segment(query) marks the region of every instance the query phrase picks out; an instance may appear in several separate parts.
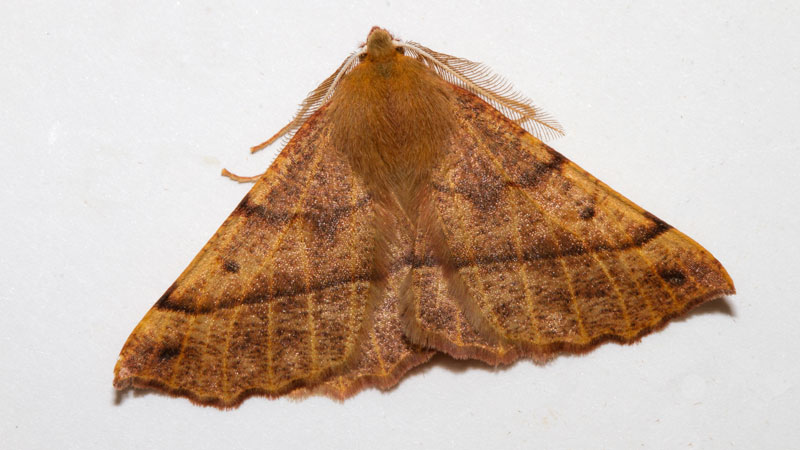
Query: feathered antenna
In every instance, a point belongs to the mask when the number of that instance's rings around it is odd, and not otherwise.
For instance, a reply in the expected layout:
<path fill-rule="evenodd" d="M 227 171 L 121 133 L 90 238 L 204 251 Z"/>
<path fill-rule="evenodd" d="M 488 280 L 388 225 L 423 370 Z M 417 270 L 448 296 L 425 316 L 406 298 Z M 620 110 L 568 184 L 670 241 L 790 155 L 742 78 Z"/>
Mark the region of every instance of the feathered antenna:
<path fill-rule="evenodd" d="M 531 100 L 518 92 L 514 91 L 512 85 L 500 75 L 493 73 L 489 67 L 483 64 L 441 53 L 436 52 L 413 41 L 392 41 L 397 45 L 403 47 L 408 55 L 416 58 L 431 68 L 446 81 L 459 86 L 482 98 L 538 138 L 545 140 L 563 135 L 564 131 L 560 124 L 542 110 L 532 104 Z"/>
<path fill-rule="evenodd" d="M 352 53 L 338 68 L 338 69 L 309 94 L 301 104 L 296 114 L 290 123 L 285 126 L 274 135 L 266 141 L 251 148 L 251 152 L 256 152 L 270 145 L 283 136 L 285 141 L 288 141 L 293 135 L 312 114 L 329 100 L 337 87 L 339 82 L 344 75 L 351 71 L 359 61 L 359 56 L 363 51 L 363 47 Z"/>

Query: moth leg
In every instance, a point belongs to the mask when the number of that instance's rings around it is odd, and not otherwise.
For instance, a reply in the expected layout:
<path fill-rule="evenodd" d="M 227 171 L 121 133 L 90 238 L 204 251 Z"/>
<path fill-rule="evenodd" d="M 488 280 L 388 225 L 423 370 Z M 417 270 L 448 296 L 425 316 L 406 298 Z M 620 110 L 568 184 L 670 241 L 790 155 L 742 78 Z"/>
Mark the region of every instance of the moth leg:
<path fill-rule="evenodd" d="M 253 183 L 259 180 L 263 176 L 265 172 L 254 176 L 249 176 L 247 177 L 234 174 L 223 168 L 221 174 L 221 175 L 229 178 L 240 183 Z"/>
<path fill-rule="evenodd" d="M 267 147 L 273 143 L 279 138 L 287 133 L 293 125 L 294 121 L 285 126 L 269 139 L 255 146 L 251 147 L 250 152 L 254 153 Z M 221 175 L 241 183 L 253 183 L 259 180 L 263 176 L 265 172 L 254 176 L 245 177 L 234 174 L 223 168 Z"/>
<path fill-rule="evenodd" d="M 254 153 L 263 149 L 274 143 L 278 139 L 290 131 L 296 122 L 294 120 L 279 130 L 277 133 L 267 140 L 257 145 L 250 148 L 251 153 Z M 241 183 L 254 183 L 263 176 L 265 172 L 254 176 L 246 177 L 234 174 L 223 168 L 222 175 Z"/>
<path fill-rule="evenodd" d="M 287 133 L 295 124 L 295 120 L 294 120 L 279 130 L 277 133 L 267 140 L 255 146 L 251 147 L 250 152 L 254 153 L 265 148 L 273 143 L 278 139 Z"/>
<path fill-rule="evenodd" d="M 291 122 L 290 122 L 269 139 L 257 145 L 250 148 L 251 153 L 254 153 L 265 148 L 273 143 L 282 136 L 287 133 L 292 124 Z M 241 183 L 253 183 L 259 180 L 265 172 L 254 176 L 245 177 L 234 174 L 223 168 L 221 175 Z"/>

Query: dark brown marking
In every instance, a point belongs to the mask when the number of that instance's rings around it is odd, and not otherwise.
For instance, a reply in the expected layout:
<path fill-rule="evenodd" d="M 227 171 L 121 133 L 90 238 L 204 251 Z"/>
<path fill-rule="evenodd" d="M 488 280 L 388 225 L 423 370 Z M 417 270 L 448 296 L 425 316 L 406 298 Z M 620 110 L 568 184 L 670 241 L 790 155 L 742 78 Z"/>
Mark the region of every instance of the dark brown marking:
<path fill-rule="evenodd" d="M 674 269 L 667 269 L 665 270 L 660 270 L 659 275 L 663 279 L 670 284 L 674 286 L 679 286 L 683 285 L 686 281 L 686 275 L 682 272 L 678 270 Z"/>
<path fill-rule="evenodd" d="M 164 362 L 168 361 L 180 354 L 180 348 L 172 346 L 167 346 L 161 348 L 158 352 L 157 357 L 159 361 Z"/>
<path fill-rule="evenodd" d="M 595 209 L 592 205 L 585 207 L 581 210 L 579 214 L 580 218 L 584 220 L 588 220 L 594 217 L 596 213 Z"/>
<path fill-rule="evenodd" d="M 464 186 L 457 186 L 455 189 L 456 192 L 464 197 L 476 208 L 480 210 L 485 214 L 495 209 L 506 186 L 501 182 L 489 182 L 484 184 L 478 183 L 469 183 Z"/>
<path fill-rule="evenodd" d="M 177 287 L 177 281 L 172 284 L 158 300 L 154 306 L 159 309 L 171 302 L 169 302 L 169 298 L 174 291 Z"/>
<path fill-rule="evenodd" d="M 535 168 L 524 173 L 518 181 L 498 181 L 489 185 L 477 183 L 481 189 L 474 193 L 458 186 L 454 189 L 448 187 L 431 181 L 431 185 L 434 190 L 447 194 L 457 193 L 468 198 L 471 202 L 476 204 L 484 202 L 496 203 L 497 199 L 501 194 L 496 189 L 517 188 L 523 188 L 527 189 L 534 188 L 543 181 L 547 174 L 553 171 L 558 170 L 567 162 L 567 159 L 553 150 L 553 157 L 550 162 L 546 163 L 537 164 Z"/>
<path fill-rule="evenodd" d="M 270 225 L 279 226 L 283 225 L 289 222 L 290 218 L 290 214 L 285 211 L 278 211 L 268 210 L 262 205 L 255 204 L 250 201 L 248 193 L 243 199 L 232 214 L 249 218 L 258 218 L 264 220 Z"/>
<path fill-rule="evenodd" d="M 158 302 L 155 307 L 159 309 L 194 314 L 205 314 L 242 305 L 259 304 L 268 302 L 277 299 L 300 296 L 318 292 L 328 289 L 360 282 L 375 282 L 380 281 L 386 276 L 374 272 L 361 274 L 355 277 L 342 277 L 311 285 L 307 287 L 304 283 L 295 283 L 291 285 L 280 285 L 272 294 L 264 289 L 255 289 L 240 297 L 230 297 L 221 299 L 215 304 L 209 304 L 196 306 L 194 301 L 186 299 L 166 300 Z"/>
<path fill-rule="evenodd" d="M 542 163 L 536 162 L 533 168 L 524 172 L 521 176 L 519 181 L 509 184 L 522 188 L 533 188 L 539 185 L 551 172 L 560 170 L 567 160 L 564 156 L 554 150 L 551 149 L 552 159 L 546 163 Z"/>
<path fill-rule="evenodd" d="M 223 264 L 223 266 L 224 270 L 230 273 L 237 273 L 240 269 L 240 265 L 235 261 L 229 260 L 225 260 Z"/>
<path fill-rule="evenodd" d="M 671 226 L 659 218 L 649 212 L 645 211 L 643 215 L 650 220 L 656 224 L 656 229 L 666 231 L 672 228 Z"/>
<path fill-rule="evenodd" d="M 369 196 L 365 196 L 353 205 L 341 206 L 327 209 L 313 208 L 300 214 L 307 223 L 311 224 L 316 234 L 320 235 L 329 240 L 335 237 L 340 227 L 351 214 L 368 204 L 370 200 Z"/>
<path fill-rule="evenodd" d="M 626 242 L 614 247 L 607 245 L 601 245 L 591 248 L 587 248 L 578 242 L 562 242 L 557 246 L 544 247 L 540 246 L 522 250 L 522 260 L 530 262 L 541 260 L 553 259 L 568 256 L 576 256 L 594 252 L 611 252 L 622 251 L 642 246 L 670 229 L 668 225 L 664 227 L 657 224 L 653 227 L 646 230 L 636 235 L 632 241 Z M 455 268 L 487 265 L 497 263 L 503 263 L 511 261 L 519 261 L 520 259 L 516 251 L 503 254 L 481 255 L 476 257 L 474 261 L 462 260 L 454 262 Z M 412 262 L 412 267 L 416 268 L 423 267 L 430 267 L 437 264 L 428 260 L 416 258 Z"/>
<path fill-rule="evenodd" d="M 195 307 L 193 301 L 169 301 L 169 296 L 176 286 L 171 287 L 156 304 L 156 308 L 164 310 L 179 311 L 191 314 L 203 314 L 244 304 L 261 304 L 276 298 L 292 297 L 317 292 L 334 287 L 367 281 L 374 282 L 382 280 L 386 276 L 375 272 L 361 274 L 355 277 L 341 277 L 306 287 L 304 283 L 282 284 L 273 294 L 260 290 L 255 290 L 243 297 L 223 299 L 218 304 Z M 641 246 L 660 235 L 672 227 L 657 219 L 656 226 L 636 235 L 634 240 L 615 247 L 603 246 L 588 249 L 579 244 L 571 245 L 566 247 L 562 244 L 560 251 L 554 246 L 545 252 L 540 248 L 528 250 L 523 250 L 523 261 L 533 261 L 551 259 L 567 256 L 575 256 L 598 251 L 612 252 L 625 250 Z M 461 259 L 453 262 L 452 269 L 459 269 L 465 267 L 480 266 L 521 260 L 515 251 L 503 254 L 482 255 L 472 261 Z M 416 256 L 410 259 L 410 263 L 413 268 L 432 267 L 439 265 L 437 260 L 426 255 L 421 258 Z M 398 265 L 391 268 L 389 272 L 402 269 L 406 265 Z"/>
<path fill-rule="evenodd" d="M 250 202 L 250 193 L 248 192 L 242 199 L 235 209 L 235 211 L 234 212 L 247 209 L 248 206 Z"/>
<path fill-rule="evenodd" d="M 495 315 L 498 319 L 505 320 L 512 316 L 513 312 L 512 308 L 510 307 L 508 303 L 504 302 L 500 302 L 494 306 L 493 311 Z"/>
<path fill-rule="evenodd" d="M 281 226 L 286 224 L 298 217 L 301 217 L 308 222 L 312 224 L 324 234 L 329 234 L 335 231 L 336 224 L 357 210 L 369 204 L 370 198 L 366 196 L 358 201 L 355 205 L 344 206 L 323 210 L 304 211 L 293 214 L 286 211 L 278 211 L 268 209 L 262 205 L 255 204 L 250 201 L 248 193 L 243 199 L 232 214 L 249 218 L 254 218 L 263 220 L 270 225 L 277 226 Z"/>

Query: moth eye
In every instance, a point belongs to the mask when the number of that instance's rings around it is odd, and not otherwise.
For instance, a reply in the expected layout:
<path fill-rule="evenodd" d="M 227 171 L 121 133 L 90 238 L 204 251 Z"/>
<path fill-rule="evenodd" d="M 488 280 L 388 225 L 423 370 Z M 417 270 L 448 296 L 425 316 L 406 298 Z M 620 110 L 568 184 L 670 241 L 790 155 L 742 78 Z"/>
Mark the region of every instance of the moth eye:
<path fill-rule="evenodd" d="M 405 54 L 405 51 L 403 47 L 399 46 L 395 48 L 396 51 L 401 54 Z"/>
<path fill-rule="evenodd" d="M 365 51 L 364 53 L 360 53 L 358 56 L 359 60 L 362 61 L 366 58 L 367 55 Z"/>

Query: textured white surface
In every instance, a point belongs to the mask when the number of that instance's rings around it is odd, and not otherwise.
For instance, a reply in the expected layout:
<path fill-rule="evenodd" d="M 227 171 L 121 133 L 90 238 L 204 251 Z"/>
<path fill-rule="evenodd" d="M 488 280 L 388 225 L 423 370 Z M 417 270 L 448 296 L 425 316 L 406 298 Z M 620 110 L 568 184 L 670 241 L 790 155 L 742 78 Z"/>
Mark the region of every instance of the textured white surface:
<path fill-rule="evenodd" d="M 522 448 L 787 448 L 800 442 L 797 276 L 800 83 L 800 9 L 794 1 L 755 2 L 460 2 L 349 1 L 339 5 L 304 5 L 299 2 L 163 2 L 29 2 L 5 0 L 0 7 L 0 187 L 0 307 L 0 448 Z M 487 63 L 563 123 L 569 134 L 550 144 L 610 185 L 706 246 L 730 271 L 740 294 L 709 306 L 633 346 L 607 345 L 583 357 L 563 357 L 544 367 L 525 362 L 497 370 L 443 359 L 410 375 L 392 392 L 367 391 L 342 404 L 321 397 L 301 401 L 250 399 L 237 410 L 223 412 L 157 394 L 129 395 L 117 400 L 110 384 L 116 356 L 129 332 L 207 240 L 248 189 L 217 176 L 223 166 L 243 175 L 262 172 L 272 158 L 266 153 L 250 157 L 246 150 L 286 124 L 305 94 L 329 75 L 375 24 L 439 51 Z"/>

